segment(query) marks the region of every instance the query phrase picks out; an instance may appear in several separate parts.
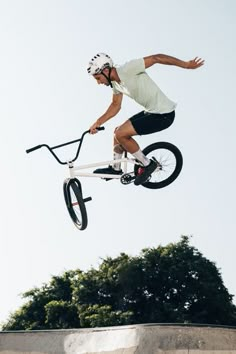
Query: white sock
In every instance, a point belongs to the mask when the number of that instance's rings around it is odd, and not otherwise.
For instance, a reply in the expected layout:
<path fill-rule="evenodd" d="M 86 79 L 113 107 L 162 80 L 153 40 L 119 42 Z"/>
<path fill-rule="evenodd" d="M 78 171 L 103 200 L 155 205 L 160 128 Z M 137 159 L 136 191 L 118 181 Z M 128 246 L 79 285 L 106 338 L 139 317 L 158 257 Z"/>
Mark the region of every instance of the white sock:
<path fill-rule="evenodd" d="M 117 160 L 122 158 L 123 153 L 121 153 L 113 152 L 113 156 L 114 160 Z M 119 163 L 115 163 L 113 166 L 114 170 L 119 171 L 121 168 L 121 162 L 117 162 Z"/>
<path fill-rule="evenodd" d="M 149 159 L 145 156 L 141 150 L 140 148 L 138 151 L 132 154 L 137 160 L 143 164 L 143 166 L 145 166 L 149 165 L 150 161 L 150 159 Z"/>

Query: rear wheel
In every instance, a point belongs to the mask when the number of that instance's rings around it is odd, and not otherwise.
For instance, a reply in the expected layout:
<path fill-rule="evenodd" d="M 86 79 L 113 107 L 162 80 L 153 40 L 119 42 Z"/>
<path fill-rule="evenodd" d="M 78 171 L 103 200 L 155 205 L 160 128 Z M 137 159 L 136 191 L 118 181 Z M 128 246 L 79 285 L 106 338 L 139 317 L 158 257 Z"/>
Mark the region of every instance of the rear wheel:
<path fill-rule="evenodd" d="M 173 182 L 177 178 L 181 171 L 183 163 L 182 155 L 179 149 L 174 145 L 170 143 L 166 142 L 157 142 L 146 147 L 142 152 L 149 158 L 153 157 L 158 161 L 158 166 L 156 170 L 152 174 L 148 180 L 141 186 L 152 189 L 157 189 L 165 187 Z M 135 165 L 134 172 L 137 176 L 139 166 Z"/>
<path fill-rule="evenodd" d="M 83 230 L 86 229 L 88 221 L 87 218 L 87 213 L 84 201 L 82 195 L 82 191 L 80 182 L 76 179 L 69 179 L 65 181 L 63 186 L 64 196 L 66 204 L 69 214 L 75 225 L 79 230 Z"/>

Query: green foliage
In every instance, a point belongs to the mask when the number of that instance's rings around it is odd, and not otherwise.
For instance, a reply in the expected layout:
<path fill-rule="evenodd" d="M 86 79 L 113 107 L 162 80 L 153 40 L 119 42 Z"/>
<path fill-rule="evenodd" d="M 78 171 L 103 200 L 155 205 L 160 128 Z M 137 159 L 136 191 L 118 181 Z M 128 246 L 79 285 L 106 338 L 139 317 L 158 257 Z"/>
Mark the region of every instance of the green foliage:
<path fill-rule="evenodd" d="M 80 309 L 81 310 L 80 314 L 81 326 L 84 327 L 96 327 L 122 325 L 126 325 L 131 323 L 132 321 L 132 316 L 133 316 L 132 312 L 112 311 L 112 307 L 108 305 L 98 306 L 100 305 L 94 305 L 90 306 L 81 306 Z"/>
<path fill-rule="evenodd" d="M 63 328 L 80 327 L 80 322 L 78 316 L 78 310 L 76 305 L 69 303 L 71 302 L 61 301 L 55 301 L 55 300 L 50 302 L 45 305 L 45 310 L 46 318 L 45 322 L 48 327 L 53 329 L 57 328 L 59 329 Z"/>
<path fill-rule="evenodd" d="M 236 308 L 232 302 L 232 297 L 224 285 L 219 271 L 214 263 L 208 260 L 195 248 L 189 245 L 189 237 L 183 236 L 179 242 L 153 248 L 143 249 L 139 256 L 131 257 L 123 253 L 113 259 L 109 257 L 102 262 L 98 269 L 93 268 L 86 272 L 78 270 L 67 272 L 59 277 L 53 277 L 50 283 L 40 289 L 36 288 L 29 291 L 23 295 L 29 301 L 12 315 L 3 328 L 4 330 L 29 329 L 94 327 L 142 323 L 202 323 L 228 325 L 236 325 Z"/>

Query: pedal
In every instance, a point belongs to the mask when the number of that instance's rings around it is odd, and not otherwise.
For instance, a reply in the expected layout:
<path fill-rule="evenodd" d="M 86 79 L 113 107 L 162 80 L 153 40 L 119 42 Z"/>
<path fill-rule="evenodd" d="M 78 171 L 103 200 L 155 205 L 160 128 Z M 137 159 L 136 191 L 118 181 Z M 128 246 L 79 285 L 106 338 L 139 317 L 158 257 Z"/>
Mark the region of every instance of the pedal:
<path fill-rule="evenodd" d="M 86 202 L 93 200 L 92 199 L 92 197 L 86 197 L 88 198 L 84 198 L 83 201 Z"/>
<path fill-rule="evenodd" d="M 125 174 L 123 174 L 120 179 L 121 183 L 125 185 L 129 184 L 137 177 L 135 176 L 131 176 L 131 174 L 127 173 Z"/>

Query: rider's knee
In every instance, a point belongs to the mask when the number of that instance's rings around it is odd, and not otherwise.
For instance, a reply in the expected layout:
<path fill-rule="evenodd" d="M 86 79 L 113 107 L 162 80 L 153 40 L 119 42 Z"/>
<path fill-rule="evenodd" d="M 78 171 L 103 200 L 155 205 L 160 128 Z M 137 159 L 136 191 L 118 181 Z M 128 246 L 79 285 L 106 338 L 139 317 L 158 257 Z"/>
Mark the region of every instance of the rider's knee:
<path fill-rule="evenodd" d="M 124 130 L 117 128 L 115 131 L 114 136 L 116 140 L 117 140 L 120 144 L 123 139 L 127 139 L 128 138 L 127 134 Z"/>

